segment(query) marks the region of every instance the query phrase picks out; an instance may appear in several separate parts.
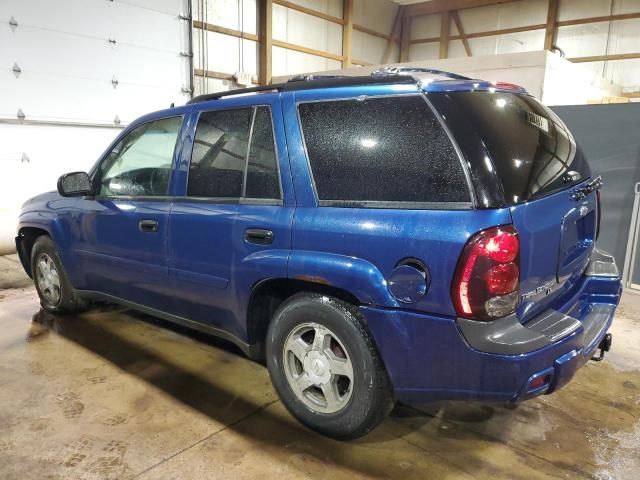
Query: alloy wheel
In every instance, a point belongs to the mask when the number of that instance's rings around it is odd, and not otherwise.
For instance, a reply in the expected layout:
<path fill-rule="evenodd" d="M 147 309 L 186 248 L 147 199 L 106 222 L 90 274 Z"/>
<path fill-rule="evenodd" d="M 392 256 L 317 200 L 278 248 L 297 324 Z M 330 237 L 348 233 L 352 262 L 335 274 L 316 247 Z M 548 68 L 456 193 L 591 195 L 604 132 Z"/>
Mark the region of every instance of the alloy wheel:
<path fill-rule="evenodd" d="M 296 327 L 288 336 L 285 342 L 283 352 L 283 364 L 287 380 L 292 390 L 299 400 L 314 411 L 322 413 L 336 413 L 346 406 L 352 394 L 354 377 L 353 366 L 346 349 L 336 334 L 326 327 L 316 323 L 305 323 Z"/>
<path fill-rule="evenodd" d="M 50 305 L 56 305 L 60 301 L 61 293 L 61 286 L 59 274 L 53 259 L 46 253 L 41 253 L 38 257 L 36 264 L 36 277 L 41 294 Z"/>

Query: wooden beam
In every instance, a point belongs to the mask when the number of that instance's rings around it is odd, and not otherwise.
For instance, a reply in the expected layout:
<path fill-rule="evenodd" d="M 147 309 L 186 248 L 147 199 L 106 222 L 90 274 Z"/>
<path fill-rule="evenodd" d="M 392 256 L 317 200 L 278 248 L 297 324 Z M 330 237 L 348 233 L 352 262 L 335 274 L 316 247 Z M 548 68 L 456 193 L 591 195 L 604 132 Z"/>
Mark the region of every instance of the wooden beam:
<path fill-rule="evenodd" d="M 263 0 L 259 2 L 259 34 L 260 38 L 259 51 L 259 82 L 263 85 L 267 85 L 271 83 L 272 79 L 272 0 Z"/>
<path fill-rule="evenodd" d="M 566 59 L 574 63 L 586 63 L 604 61 L 627 60 L 636 59 L 640 59 L 640 53 L 626 53 L 622 54 L 614 54 L 594 56 L 576 57 Z"/>
<path fill-rule="evenodd" d="M 449 11 L 444 11 L 440 13 L 441 17 L 440 40 L 439 58 L 444 59 L 448 58 L 448 51 L 450 32 L 450 18 Z"/>
<path fill-rule="evenodd" d="M 556 28 L 556 24 L 559 0 L 548 0 L 547 22 L 545 29 L 544 50 L 551 50 L 554 40 Z"/>
<path fill-rule="evenodd" d="M 468 39 L 499 35 L 544 29 L 547 24 L 537 24 L 528 26 L 509 28 L 482 32 L 466 33 L 465 36 Z M 411 41 L 412 44 L 421 43 L 430 43 L 439 42 L 440 37 L 431 37 L 427 38 L 419 38 Z M 455 36 L 450 36 L 448 40 L 462 40 L 462 35 L 457 35 Z"/>
<path fill-rule="evenodd" d="M 245 32 L 241 32 L 237 30 L 219 26 L 194 20 L 193 23 L 194 28 L 204 29 L 211 32 L 218 33 L 248 40 L 259 41 L 258 35 L 253 34 Z"/>
<path fill-rule="evenodd" d="M 412 18 L 403 13 L 401 24 L 401 31 L 400 54 L 400 62 L 407 62 L 409 59 L 410 35 L 411 35 L 411 24 Z"/>
<path fill-rule="evenodd" d="M 320 11 L 308 8 L 286 0 L 272 0 L 273 3 L 290 9 L 298 11 L 302 13 L 329 21 L 335 23 L 343 25 L 345 21 L 341 18 L 326 14 Z"/>
<path fill-rule="evenodd" d="M 622 91 L 621 96 L 629 98 L 640 98 L 640 91 L 634 91 L 632 92 L 623 92 Z"/>
<path fill-rule="evenodd" d="M 450 14 L 454 21 L 467 56 L 472 56 L 470 47 L 467 36 L 465 34 L 459 15 L 457 11 L 451 11 Z"/>
<path fill-rule="evenodd" d="M 354 24 L 353 25 L 353 29 L 361 32 L 387 40 L 391 39 L 391 35 L 384 34 L 368 28 Z"/>
<path fill-rule="evenodd" d="M 353 12 L 354 0 L 343 0 L 343 18 L 344 22 L 343 26 L 342 45 L 342 54 L 344 58 L 342 62 L 342 68 L 347 68 L 351 67 L 352 61 L 352 47 L 353 25 Z"/>
<path fill-rule="evenodd" d="M 373 65 L 375 64 L 364 60 L 354 59 L 352 59 L 352 65 L 363 66 L 368 66 Z"/>
<path fill-rule="evenodd" d="M 213 78 L 222 80 L 226 80 L 235 82 L 234 74 L 231 74 L 217 71 L 198 69 L 197 67 L 194 71 L 194 75 L 207 78 Z M 256 77 L 252 77 L 252 84 L 258 84 Z"/>
<path fill-rule="evenodd" d="M 518 0 L 432 0 L 407 6 L 407 15 L 412 16 L 417 16 L 426 15 L 444 12 L 442 11 L 460 10 L 498 4 L 505 3 L 509 3 Z"/>
<path fill-rule="evenodd" d="M 631 13 L 607 16 L 593 17 L 555 22 L 556 27 L 561 27 L 584 24 L 612 21 L 616 21 L 634 19 L 640 18 L 640 12 L 636 13 Z M 526 26 L 480 32 L 468 33 L 465 35 L 468 39 L 522 32 L 538 30 L 547 28 L 547 24 L 535 24 Z M 415 39 L 411 41 L 412 44 L 419 43 L 431 43 L 438 42 L 441 37 L 428 37 Z M 457 36 L 451 36 L 449 40 L 460 40 L 463 38 L 459 35 Z"/>
<path fill-rule="evenodd" d="M 296 51 L 304 53 L 334 60 L 342 62 L 345 58 L 341 55 L 333 54 L 334 53 L 314 49 L 302 46 L 279 40 L 273 39 L 272 41 L 272 45 L 278 47 Z"/>
<path fill-rule="evenodd" d="M 633 13 L 619 14 L 607 16 L 591 17 L 586 18 L 561 21 L 556 22 L 556 26 L 560 27 L 584 24 L 603 22 L 616 21 L 623 20 L 636 19 L 640 18 L 640 12 Z"/>
<path fill-rule="evenodd" d="M 390 58 L 393 48 L 394 44 L 397 40 L 400 35 L 400 29 L 404 11 L 406 7 L 400 6 L 397 10 L 394 20 L 391 33 L 386 45 L 385 51 L 382 58 L 382 64 L 389 63 Z"/>

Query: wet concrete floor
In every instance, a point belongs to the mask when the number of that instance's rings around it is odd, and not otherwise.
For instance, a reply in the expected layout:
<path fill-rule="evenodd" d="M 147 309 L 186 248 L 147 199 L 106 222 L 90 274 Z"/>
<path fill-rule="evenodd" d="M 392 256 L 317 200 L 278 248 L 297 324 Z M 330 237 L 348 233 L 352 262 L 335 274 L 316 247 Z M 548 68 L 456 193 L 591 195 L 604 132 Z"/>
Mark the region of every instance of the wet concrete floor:
<path fill-rule="evenodd" d="M 413 407 L 399 406 L 381 426 L 365 438 L 347 444 L 323 438 L 298 424 L 278 401 L 265 368 L 240 356 L 227 344 L 124 309 L 109 306 L 78 316 L 54 316 L 40 311 L 34 289 L 0 290 L 0 479 L 77 479 L 130 478 L 155 479 L 203 478 L 246 479 L 347 479 L 364 478 L 439 479 L 520 479 L 557 478 L 640 479 L 640 294 L 625 293 L 614 327 L 614 350 L 601 363 L 589 362 L 562 391 L 511 408 L 489 404 L 449 402 Z"/>

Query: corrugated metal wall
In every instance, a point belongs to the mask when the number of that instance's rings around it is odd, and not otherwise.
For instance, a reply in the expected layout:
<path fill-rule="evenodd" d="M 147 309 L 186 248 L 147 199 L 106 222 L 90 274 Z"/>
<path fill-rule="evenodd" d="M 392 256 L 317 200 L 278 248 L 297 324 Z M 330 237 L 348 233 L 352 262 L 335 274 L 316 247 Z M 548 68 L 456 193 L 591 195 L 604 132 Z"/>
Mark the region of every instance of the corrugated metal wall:
<path fill-rule="evenodd" d="M 604 180 L 604 185 L 601 192 L 604 210 L 598 246 L 615 255 L 621 273 L 625 258 L 628 235 L 634 198 L 634 184 L 640 180 L 640 138 L 637 131 L 640 124 L 640 104 L 636 103 L 623 104 L 564 106 L 552 108 L 566 123 L 583 149 L 594 173 L 601 174 Z M 640 267 L 636 271 L 635 283 L 640 283 Z"/>

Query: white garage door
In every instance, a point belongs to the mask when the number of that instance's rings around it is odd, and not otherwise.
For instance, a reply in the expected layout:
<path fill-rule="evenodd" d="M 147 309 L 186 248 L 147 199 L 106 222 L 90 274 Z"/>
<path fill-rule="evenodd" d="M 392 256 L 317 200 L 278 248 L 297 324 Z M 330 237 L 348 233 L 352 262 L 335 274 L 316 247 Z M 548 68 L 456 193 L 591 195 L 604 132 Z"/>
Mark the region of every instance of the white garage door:
<path fill-rule="evenodd" d="M 180 17 L 188 15 L 188 0 L 1 0 L 0 9 L 0 144 L 0 253 L 12 245 L 16 212 L 22 202 L 37 193 L 54 189 L 58 175 L 68 171 L 88 170 L 121 128 L 142 114 L 186 102 L 189 97 L 191 71 L 189 59 L 189 22 Z"/>

